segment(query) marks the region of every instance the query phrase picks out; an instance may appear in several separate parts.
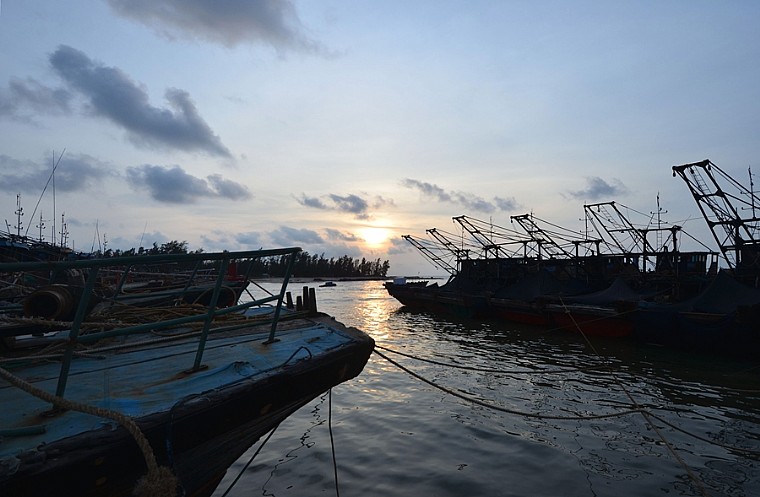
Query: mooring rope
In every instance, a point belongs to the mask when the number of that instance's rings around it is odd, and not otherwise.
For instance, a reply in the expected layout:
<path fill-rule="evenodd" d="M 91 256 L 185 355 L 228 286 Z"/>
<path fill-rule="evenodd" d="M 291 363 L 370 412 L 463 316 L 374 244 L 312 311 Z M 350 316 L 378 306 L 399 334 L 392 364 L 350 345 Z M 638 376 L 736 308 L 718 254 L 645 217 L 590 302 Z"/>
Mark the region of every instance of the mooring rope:
<path fill-rule="evenodd" d="M 596 415 L 568 417 L 547 416 L 535 413 L 527 413 L 523 411 L 507 409 L 463 395 L 424 377 L 375 350 L 375 353 L 406 373 L 446 393 L 471 403 L 480 405 L 487 408 L 521 416 L 542 419 L 585 420 L 617 417 L 635 413 L 645 412 L 652 417 L 690 437 L 730 451 L 738 452 L 753 457 L 760 457 L 760 451 L 724 444 L 707 438 L 679 427 L 669 422 L 657 414 L 639 404 L 637 408 L 604 415 Z M 426 359 L 408 354 L 401 354 L 407 357 L 427 363 Z M 396 352 L 376 344 L 375 349 L 379 348 L 387 351 Z M 442 364 L 436 361 L 428 361 L 437 365 L 447 365 L 447 363 Z"/>
<path fill-rule="evenodd" d="M 332 428 L 332 389 L 328 389 L 328 429 L 330 438 L 335 484 L 336 496 L 340 497 L 338 479 L 337 461 L 336 459 L 334 438 Z M 259 454 L 271 437 L 272 437 L 279 426 L 279 422 L 270 432 L 264 441 L 260 445 L 243 467 L 221 496 L 222 497 L 226 497 L 238 482 L 250 465 Z"/>
<path fill-rule="evenodd" d="M 258 455 L 263 448 L 273 435 L 279 426 L 279 423 L 272 428 L 270 432 L 264 441 L 260 445 L 235 478 L 230 484 L 221 497 L 226 497 L 236 484 L 250 465 Z"/>
<path fill-rule="evenodd" d="M 667 439 L 657 426 L 653 423 L 649 413 L 645 410 L 641 408 L 639 404 L 628 390 L 619 379 L 611 367 L 607 369 L 614 381 L 637 409 L 646 422 L 657 435 L 677 462 L 686 472 L 689 477 L 699 490 L 704 497 L 710 497 L 702 482 L 686 463 Z M 584 340 L 598 358 L 602 357 L 582 329 L 568 308 L 560 295 L 560 302 L 571 321 Z"/>
<path fill-rule="evenodd" d="M 375 347 L 386 351 L 392 353 L 420 361 L 449 368 L 488 373 L 513 374 L 559 374 L 573 372 L 580 372 L 598 369 L 598 367 L 592 366 L 585 368 L 545 369 L 537 369 L 509 370 L 493 368 L 482 368 L 433 360 L 416 356 L 389 348 L 376 343 Z"/>
<path fill-rule="evenodd" d="M 337 463 L 335 451 L 335 446 L 332 428 L 332 388 L 330 388 L 328 392 L 328 429 L 330 437 L 332 455 L 334 475 L 335 487 L 336 493 L 336 497 L 340 497 L 339 488 Z"/>
<path fill-rule="evenodd" d="M 469 397 L 438 384 L 414 372 L 383 354 L 374 349 L 373 352 L 403 371 L 431 386 L 457 398 L 494 410 L 530 418 L 553 420 L 587 420 L 613 418 L 640 412 L 640 409 L 630 409 L 613 413 L 603 414 L 579 415 L 570 416 L 548 415 L 517 410 L 503 407 Z"/>
<path fill-rule="evenodd" d="M 486 373 L 493 373 L 509 375 L 555 374 L 560 374 L 578 372 L 592 372 L 596 371 L 609 370 L 609 365 L 603 365 L 572 368 L 572 367 L 552 369 L 516 369 L 510 370 L 498 368 L 484 368 L 434 360 L 399 351 L 376 343 L 374 347 L 385 351 L 422 362 L 455 369 Z M 741 393 L 756 394 L 760 393 L 760 389 L 741 389 L 729 387 L 723 387 L 724 390 L 736 393 Z M 644 374 L 640 372 L 631 372 L 630 374 L 638 378 L 656 378 L 656 375 L 648 374 Z M 758 366 L 750 369 L 749 371 L 760 367 Z"/>
<path fill-rule="evenodd" d="M 166 467 L 159 467 L 154 454 L 147 439 L 133 419 L 121 413 L 103 408 L 80 403 L 51 394 L 14 375 L 0 366 L 0 376 L 14 386 L 42 400 L 62 409 L 76 411 L 113 420 L 122 425 L 134 438 L 143 454 L 149 472 L 137 481 L 134 492 L 137 497 L 170 497 L 176 495 L 178 480 L 171 470 Z"/>

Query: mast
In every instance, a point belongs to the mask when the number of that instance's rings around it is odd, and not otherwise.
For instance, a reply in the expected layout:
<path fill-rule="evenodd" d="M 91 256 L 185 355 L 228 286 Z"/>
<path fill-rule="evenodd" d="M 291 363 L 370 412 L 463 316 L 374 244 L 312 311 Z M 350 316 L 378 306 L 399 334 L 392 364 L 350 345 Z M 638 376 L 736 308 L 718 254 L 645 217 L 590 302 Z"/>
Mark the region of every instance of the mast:
<path fill-rule="evenodd" d="M 16 229 L 17 235 L 20 239 L 21 236 L 22 224 L 23 209 L 21 205 L 20 198 L 20 192 L 17 195 L 17 208 L 14 212 L 17 218 L 17 223 L 15 227 Z"/>
<path fill-rule="evenodd" d="M 517 222 L 526 232 L 531 239 L 536 243 L 538 250 L 538 258 L 542 259 L 542 248 L 546 251 L 547 255 L 555 257 L 557 256 L 571 258 L 573 254 L 558 244 L 547 231 L 540 227 L 536 223 L 532 214 L 525 214 L 521 215 L 510 216 L 510 219 Z"/>
<path fill-rule="evenodd" d="M 466 231 L 483 252 L 483 258 L 489 258 L 489 255 L 495 258 L 512 258 L 518 256 L 514 252 L 510 252 L 505 248 L 509 245 L 517 245 L 521 247 L 530 242 L 530 239 L 526 239 L 524 234 L 473 218 L 463 215 L 451 218 L 456 222 Z"/>
<path fill-rule="evenodd" d="M 729 267 L 736 270 L 743 262 L 756 265 L 757 260 L 742 261 L 742 249 L 760 245 L 760 240 L 756 239 L 759 219 L 755 210 L 758 199 L 752 187 L 748 189 L 739 183 L 727 173 L 707 159 L 702 161 L 672 167 L 674 178 L 677 174 L 687 185 Z M 748 218 L 741 215 L 741 210 L 749 210 L 751 214 Z"/>
<path fill-rule="evenodd" d="M 45 226 L 44 221 L 42 215 L 42 213 L 40 213 L 39 224 L 36 226 L 39 230 L 39 240 L 41 243 L 44 239 L 43 232 L 43 230 Z"/>
<path fill-rule="evenodd" d="M 436 240 L 455 257 L 458 265 L 461 260 L 468 258 L 470 250 L 463 247 L 460 248 L 447 237 L 444 232 L 435 228 L 432 228 L 425 231 Z"/>
<path fill-rule="evenodd" d="M 402 235 L 402 237 L 420 251 L 421 254 L 436 266 L 442 269 L 451 275 L 457 274 L 457 269 L 446 260 L 435 253 L 434 248 L 440 249 L 440 247 L 435 247 L 431 248 L 428 241 L 428 244 L 421 240 L 416 239 L 410 235 Z"/>
<path fill-rule="evenodd" d="M 591 204 L 584 204 L 584 210 L 597 231 L 602 237 L 606 236 L 622 255 L 633 256 L 641 256 L 641 270 L 646 271 L 649 261 L 649 257 L 658 251 L 652 246 L 647 237 L 650 230 L 658 233 L 656 245 L 660 248 L 661 238 L 661 210 L 659 206 L 659 193 L 657 197 L 658 212 L 651 214 L 657 216 L 658 228 L 637 228 L 619 208 L 614 201 Z M 675 235 L 674 228 L 680 229 L 680 227 L 667 228 Z"/>

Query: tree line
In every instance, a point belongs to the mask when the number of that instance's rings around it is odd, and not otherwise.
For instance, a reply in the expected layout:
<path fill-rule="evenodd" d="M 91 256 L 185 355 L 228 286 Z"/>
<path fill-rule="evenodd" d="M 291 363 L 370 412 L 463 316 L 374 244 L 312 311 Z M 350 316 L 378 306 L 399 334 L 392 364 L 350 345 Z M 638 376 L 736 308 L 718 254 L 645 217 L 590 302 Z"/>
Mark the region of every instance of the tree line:
<path fill-rule="evenodd" d="M 372 260 L 353 258 L 347 255 L 336 258 L 325 258 L 324 254 L 309 254 L 306 250 L 296 254 L 293 271 L 293 276 L 302 277 L 348 277 L 385 278 L 390 268 L 390 264 L 388 260 L 383 261 L 379 258 Z M 253 260 L 252 276 L 262 276 L 267 275 L 275 277 L 283 276 L 287 269 L 290 257 L 285 255 Z"/>
<path fill-rule="evenodd" d="M 332 278 L 347 277 L 385 278 L 390 268 L 390 264 L 388 260 L 383 261 L 379 258 L 372 260 L 353 258 L 347 255 L 339 257 L 326 258 L 324 254 L 311 254 L 306 251 L 301 251 L 296 256 L 293 271 L 293 276 L 304 277 L 328 277 Z M 203 248 L 189 253 L 186 240 L 181 242 L 175 240 L 159 245 L 154 242 L 152 247 L 126 250 L 115 250 L 109 249 L 98 255 L 102 257 L 115 257 L 141 255 L 203 253 Z M 289 255 L 282 255 L 256 259 L 252 261 L 253 266 L 250 268 L 242 267 L 237 268 L 240 273 L 246 272 L 252 276 L 265 276 L 280 277 L 285 275 L 289 261 Z"/>

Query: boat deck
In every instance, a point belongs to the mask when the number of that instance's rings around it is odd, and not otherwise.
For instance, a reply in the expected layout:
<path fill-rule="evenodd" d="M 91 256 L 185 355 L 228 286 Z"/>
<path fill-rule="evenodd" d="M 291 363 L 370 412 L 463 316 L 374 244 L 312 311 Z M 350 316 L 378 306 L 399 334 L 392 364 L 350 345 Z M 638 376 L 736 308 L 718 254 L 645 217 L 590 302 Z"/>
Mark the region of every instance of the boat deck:
<path fill-rule="evenodd" d="M 370 336 L 317 312 L 315 292 L 305 286 L 294 308 L 287 285 L 299 247 L 253 251 L 185 254 L 145 255 L 87 260 L 5 263 L 0 269 L 5 281 L 12 281 L 14 293 L 0 317 L 0 496 L 127 497 L 135 493 L 145 475 L 170 487 L 176 478 L 177 495 L 193 497 L 209 496 L 229 466 L 258 439 L 312 399 L 361 372 L 375 345 Z M 251 282 L 250 274 L 270 256 L 288 263 L 282 278 L 269 289 Z"/>
<path fill-rule="evenodd" d="M 204 351 L 201 370 L 190 373 L 198 347 L 198 333 L 156 336 L 137 342 L 134 337 L 119 337 L 88 351 L 86 356 L 79 356 L 72 363 L 65 394 L 69 401 L 112 410 L 135 419 L 171 409 L 179 403 L 202 399 L 204 395 L 244 380 L 263 380 L 299 363 L 351 344 L 361 338 L 356 330 L 348 329 L 326 316 L 288 320 L 279 323 L 275 342 L 267 343 L 271 325 L 253 325 L 230 332 L 210 335 Z M 15 407 L 0 410 L 0 461 L 25 449 L 49 443 L 115 423 L 99 417 L 70 410 L 50 417 L 51 404 L 24 392 L 0 379 L 0 405 Z M 26 365 L 27 359 L 3 366 L 15 375 L 38 388 L 51 393 L 55 392 L 61 366 L 58 361 Z"/>

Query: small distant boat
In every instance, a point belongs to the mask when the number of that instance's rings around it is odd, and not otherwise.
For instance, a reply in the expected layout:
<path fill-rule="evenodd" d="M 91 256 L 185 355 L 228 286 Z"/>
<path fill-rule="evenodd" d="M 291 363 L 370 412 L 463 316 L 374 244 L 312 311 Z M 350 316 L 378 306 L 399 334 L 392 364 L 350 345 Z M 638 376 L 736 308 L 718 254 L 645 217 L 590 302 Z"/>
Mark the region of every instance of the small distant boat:
<path fill-rule="evenodd" d="M 338 285 L 332 281 L 327 281 L 320 285 L 318 286 L 322 287 L 334 287 Z"/>
<path fill-rule="evenodd" d="M 301 311 L 286 307 L 291 300 L 287 287 L 290 274 L 271 292 L 258 285 L 245 301 L 236 300 L 258 258 L 275 256 L 296 259 L 298 247 L 256 251 L 146 256 L 60 262 L 19 262 L 0 264 L 1 281 L 33 281 L 47 275 L 51 283 L 64 274 L 82 274 L 83 285 L 59 284 L 60 293 L 46 293 L 47 300 L 25 310 L 73 304 L 74 316 L 70 321 L 25 315 L 23 301 L 0 306 L 0 461 L 0 495 L 129 496 L 146 485 L 162 485 L 166 495 L 206 496 L 211 495 L 228 468 L 258 439 L 298 409 L 335 385 L 359 375 L 373 350 L 374 341 L 362 331 L 344 326 L 327 315 L 317 312 L 315 298 L 308 298 Z M 115 272 L 120 269 L 119 281 L 132 280 L 132 273 L 170 274 L 169 267 L 187 267 L 190 275 L 206 274 L 205 283 L 191 279 L 168 300 L 166 287 L 158 299 L 147 292 L 137 306 L 134 293 L 114 292 L 111 286 Z M 244 275 L 231 278 L 229 266 L 236 265 Z M 227 300 L 230 293 L 236 295 L 234 303 Z"/>

